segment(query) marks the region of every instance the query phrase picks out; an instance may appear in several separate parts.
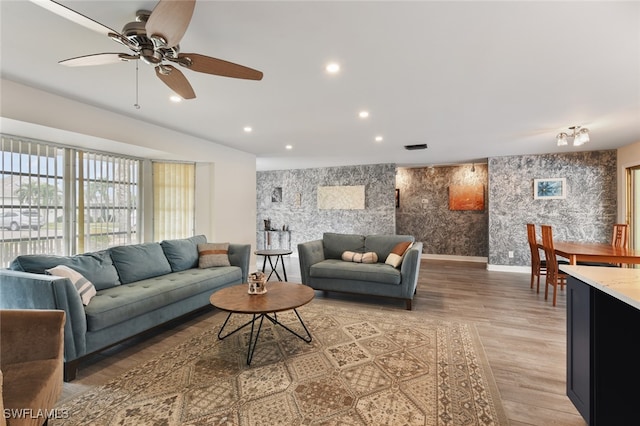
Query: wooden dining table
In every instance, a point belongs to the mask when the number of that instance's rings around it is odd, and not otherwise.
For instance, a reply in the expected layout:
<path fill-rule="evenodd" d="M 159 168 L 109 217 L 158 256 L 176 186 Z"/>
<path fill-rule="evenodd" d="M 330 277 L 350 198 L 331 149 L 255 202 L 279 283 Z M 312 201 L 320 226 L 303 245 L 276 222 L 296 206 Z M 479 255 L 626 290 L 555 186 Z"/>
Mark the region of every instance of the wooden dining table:
<path fill-rule="evenodd" d="M 568 259 L 571 265 L 575 265 L 579 262 L 598 262 L 618 264 L 640 264 L 640 250 L 636 250 L 627 248 L 616 247 L 610 244 L 602 243 L 571 242 L 559 241 L 554 241 L 554 248 L 557 255 Z"/>

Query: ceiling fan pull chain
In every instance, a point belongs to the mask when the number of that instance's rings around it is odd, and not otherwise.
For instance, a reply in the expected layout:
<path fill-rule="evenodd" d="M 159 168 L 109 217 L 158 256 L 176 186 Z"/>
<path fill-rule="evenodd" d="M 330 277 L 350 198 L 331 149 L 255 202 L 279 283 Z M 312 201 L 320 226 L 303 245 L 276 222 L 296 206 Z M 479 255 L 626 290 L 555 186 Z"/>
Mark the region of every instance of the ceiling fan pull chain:
<path fill-rule="evenodd" d="M 138 80 L 139 70 L 138 61 L 136 61 L 136 71 L 135 75 L 136 99 L 134 106 L 136 109 L 140 109 L 140 106 L 138 102 L 139 92 L 139 84 Z"/>

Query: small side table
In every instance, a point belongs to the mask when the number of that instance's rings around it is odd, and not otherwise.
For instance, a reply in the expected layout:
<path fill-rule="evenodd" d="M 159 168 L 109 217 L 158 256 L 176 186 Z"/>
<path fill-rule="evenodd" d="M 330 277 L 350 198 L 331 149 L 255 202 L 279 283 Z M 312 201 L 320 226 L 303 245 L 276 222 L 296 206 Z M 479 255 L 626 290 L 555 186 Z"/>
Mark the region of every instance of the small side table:
<path fill-rule="evenodd" d="M 270 265 L 271 270 L 267 278 L 267 282 L 274 272 L 279 281 L 287 281 L 286 269 L 284 263 L 283 256 L 292 254 L 292 250 L 282 249 L 266 249 L 264 250 L 257 250 L 253 253 L 260 256 L 264 256 L 262 272 L 265 272 L 266 265 L 267 259 Z M 281 265 L 284 278 L 284 280 L 281 278 L 276 269 L 279 261 Z M 276 258 L 275 265 L 272 260 L 272 256 Z"/>

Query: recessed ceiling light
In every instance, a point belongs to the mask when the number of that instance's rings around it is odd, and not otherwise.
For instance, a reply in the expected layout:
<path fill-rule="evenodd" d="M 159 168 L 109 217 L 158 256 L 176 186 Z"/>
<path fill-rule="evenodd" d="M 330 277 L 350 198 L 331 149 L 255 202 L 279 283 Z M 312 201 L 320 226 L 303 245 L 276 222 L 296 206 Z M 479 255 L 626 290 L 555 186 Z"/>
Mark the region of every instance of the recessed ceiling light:
<path fill-rule="evenodd" d="M 176 95 L 171 95 L 170 98 L 171 101 L 175 103 L 178 103 L 182 101 L 182 98 L 180 96 Z"/>
<path fill-rule="evenodd" d="M 381 136 L 376 136 L 375 139 L 376 142 L 380 142 L 383 141 L 383 137 Z"/>
<path fill-rule="evenodd" d="M 248 133 L 252 132 L 253 128 L 252 130 L 252 127 L 249 126 L 245 126 L 243 130 Z"/>
<path fill-rule="evenodd" d="M 287 145 L 284 147 L 288 150 L 290 150 L 294 147 L 291 145 Z"/>
<path fill-rule="evenodd" d="M 330 63 L 326 65 L 326 71 L 331 74 L 335 74 L 339 72 L 340 70 L 340 65 L 337 63 Z"/>
<path fill-rule="evenodd" d="M 367 111 L 362 111 L 359 113 L 359 117 L 362 118 L 368 118 L 369 116 L 369 112 Z"/>

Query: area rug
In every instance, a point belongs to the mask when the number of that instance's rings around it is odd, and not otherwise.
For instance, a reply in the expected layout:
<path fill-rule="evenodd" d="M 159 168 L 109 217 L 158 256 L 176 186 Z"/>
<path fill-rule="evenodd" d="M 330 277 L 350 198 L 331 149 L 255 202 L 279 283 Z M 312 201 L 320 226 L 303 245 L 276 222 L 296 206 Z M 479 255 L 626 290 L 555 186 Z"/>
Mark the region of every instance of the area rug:
<path fill-rule="evenodd" d="M 430 319 L 427 314 L 401 310 L 377 310 L 370 307 L 337 306 L 329 301 L 316 299 L 298 310 L 313 337 L 312 343 L 305 343 L 282 328 L 264 324 L 251 365 L 246 365 L 248 327 L 224 340 L 218 340 L 217 334 L 227 314 L 219 313 L 215 327 L 154 358 L 101 386 L 90 390 L 58 407 L 68 414 L 65 419 L 50 420 L 49 425 L 320 425 L 507 425 L 507 421 L 493 377 L 474 326 L 468 324 Z M 304 334 L 295 313 L 278 313 L 279 320 L 300 334 Z M 229 327 L 247 322 L 247 315 L 232 315 Z"/>

